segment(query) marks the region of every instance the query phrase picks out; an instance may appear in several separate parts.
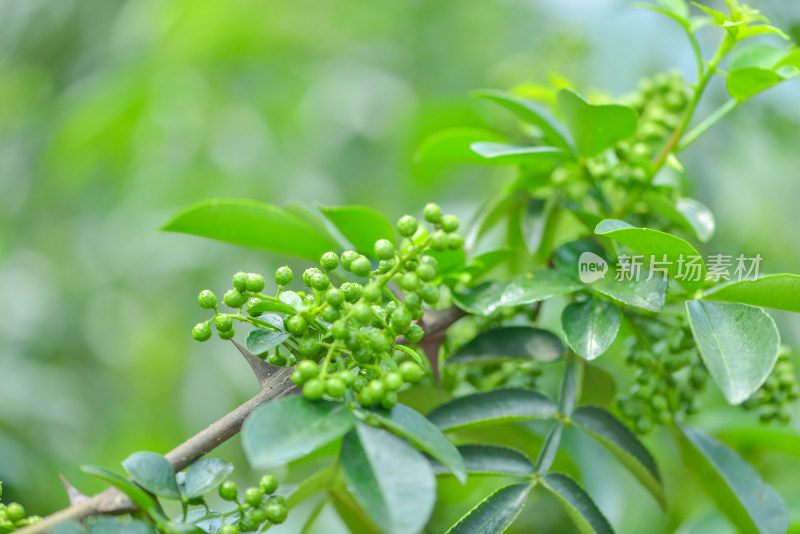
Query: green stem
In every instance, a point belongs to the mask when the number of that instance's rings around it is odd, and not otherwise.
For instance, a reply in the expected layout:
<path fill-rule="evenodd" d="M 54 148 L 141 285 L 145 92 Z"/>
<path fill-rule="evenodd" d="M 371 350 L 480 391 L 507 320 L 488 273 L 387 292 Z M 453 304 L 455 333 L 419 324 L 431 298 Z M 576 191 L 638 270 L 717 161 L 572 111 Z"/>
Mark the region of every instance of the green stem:
<path fill-rule="evenodd" d="M 550 468 L 556 456 L 559 447 L 565 419 L 567 419 L 573 410 L 576 402 L 576 382 L 575 363 L 574 358 L 571 354 L 567 354 L 566 359 L 566 366 L 564 370 L 563 378 L 558 400 L 558 420 L 546 437 L 544 444 L 537 459 L 535 471 L 539 474 L 542 474 Z"/>
<path fill-rule="evenodd" d="M 732 98 L 726 102 L 690 131 L 686 133 L 674 149 L 675 152 L 681 152 L 693 143 L 714 125 L 737 108 L 741 102 Z"/>

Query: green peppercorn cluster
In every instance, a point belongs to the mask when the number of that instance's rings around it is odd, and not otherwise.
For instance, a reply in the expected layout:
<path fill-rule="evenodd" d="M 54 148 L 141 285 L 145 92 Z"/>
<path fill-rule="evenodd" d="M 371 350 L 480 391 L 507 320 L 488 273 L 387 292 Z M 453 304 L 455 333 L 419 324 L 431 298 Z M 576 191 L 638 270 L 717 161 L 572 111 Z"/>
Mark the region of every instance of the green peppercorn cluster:
<path fill-rule="evenodd" d="M 770 375 L 762 386 L 756 393 L 743 403 L 743 407 L 747 410 L 758 410 L 759 420 L 765 424 L 776 421 L 787 425 L 791 420 L 791 413 L 787 404 L 800 398 L 800 386 L 797 381 L 797 375 L 793 364 L 790 359 L 788 354 L 781 354 L 775 367 Z"/>
<path fill-rule="evenodd" d="M 479 390 L 486 391 L 502 387 L 536 388 L 537 380 L 543 373 L 542 365 L 537 362 L 506 362 L 497 364 L 485 365 L 475 365 L 465 366 L 465 374 L 463 378 L 475 388 Z"/>
<path fill-rule="evenodd" d="M 202 308 L 214 310 L 214 317 L 195 326 L 192 333 L 195 340 L 204 341 L 211 337 L 212 324 L 221 338 L 230 339 L 234 334 L 233 321 L 245 322 L 257 327 L 291 334 L 267 357 L 269 362 L 278 365 L 297 365 L 291 378 L 309 400 L 344 398 L 365 406 L 381 405 L 389 409 L 397 403 L 397 393 L 405 384 L 418 382 L 426 374 L 422 366 L 409 358 L 409 353 L 417 355 L 412 346 L 423 338 L 424 330 L 416 322 L 423 317 L 425 306 L 435 306 L 440 299 L 441 277 L 435 253 L 463 248 L 464 237 L 456 231 L 461 223 L 456 216 L 443 214 L 439 206 L 431 203 L 425 206 L 423 213 L 431 228 L 426 228 L 413 216 L 405 215 L 396 223 L 401 239 L 398 245 L 388 239 L 379 239 L 374 243 L 373 254 L 376 264 L 363 254 L 348 249 L 339 256 L 333 251 L 321 255 L 319 266 L 306 269 L 300 278 L 308 290 L 296 292 L 284 289 L 295 279 L 292 270 L 285 265 L 275 272 L 275 282 L 279 289 L 276 296 L 264 294 L 265 281 L 261 275 L 241 272 L 234 276 L 232 288 L 222 300 L 227 306 L 247 313 L 219 313 L 216 296 L 208 289 L 200 293 L 198 301 Z M 279 313 L 279 319 L 269 321 L 264 312 Z"/>
<path fill-rule="evenodd" d="M 666 424 L 675 419 L 681 419 L 699 412 L 700 406 L 698 395 L 705 387 L 708 377 L 708 372 L 700 359 L 691 333 L 688 328 L 679 328 L 671 334 L 658 335 L 658 341 L 653 342 L 646 338 L 630 338 L 626 344 L 625 353 L 626 363 L 636 369 L 635 382 L 627 394 L 620 395 L 617 400 L 618 407 L 623 416 L 630 421 L 635 430 L 641 434 L 647 434 L 658 424 Z M 652 324 L 650 330 L 657 329 L 664 326 Z"/>
<path fill-rule="evenodd" d="M 238 506 L 238 521 L 232 524 L 226 523 L 218 530 L 219 534 L 236 534 L 240 532 L 260 530 L 274 524 L 281 524 L 287 519 L 288 509 L 285 498 L 274 494 L 279 485 L 277 479 L 272 475 L 264 475 L 257 486 L 249 487 L 244 491 L 242 500 L 239 499 L 239 493 L 237 485 L 231 481 L 224 482 L 219 488 L 219 495 L 224 501 L 235 502 Z"/>
<path fill-rule="evenodd" d="M 21 504 L 14 502 L 8 504 L 0 503 L 0 532 L 9 532 L 25 526 L 32 525 L 42 521 L 41 517 L 36 515 L 26 516 L 26 512 L 24 508 Z M 2 500 L 2 483 L 0 480 L 0 501 Z"/>

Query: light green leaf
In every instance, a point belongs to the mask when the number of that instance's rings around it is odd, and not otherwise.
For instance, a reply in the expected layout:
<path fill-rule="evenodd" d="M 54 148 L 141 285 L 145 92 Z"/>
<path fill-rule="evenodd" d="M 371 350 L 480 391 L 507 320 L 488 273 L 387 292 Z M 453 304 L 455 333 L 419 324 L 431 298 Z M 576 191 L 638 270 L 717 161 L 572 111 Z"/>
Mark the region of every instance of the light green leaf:
<path fill-rule="evenodd" d="M 703 285 L 706 274 L 706 268 L 699 253 L 686 241 L 667 233 L 646 228 L 636 228 L 622 221 L 607 219 L 600 223 L 595 230 L 595 233 L 615 240 L 644 256 L 648 264 L 651 256 L 655 262 L 667 261 L 668 265 L 662 265 L 673 278 L 689 291 L 695 291 Z M 685 264 L 691 258 L 698 258 L 698 277 L 689 276 L 684 272 Z"/>
<path fill-rule="evenodd" d="M 496 328 L 480 334 L 458 350 L 447 360 L 448 364 L 496 363 L 506 361 L 531 361 L 552 362 L 563 356 L 564 348 L 562 343 L 556 335 L 546 330 L 527 326 L 510 326 Z"/>
<path fill-rule="evenodd" d="M 431 456 L 452 472 L 463 485 L 466 481 L 466 472 L 463 458 L 455 446 L 436 426 L 423 416 L 414 410 L 402 404 L 398 404 L 389 411 L 378 410 L 369 413 L 387 428 L 404 437 L 417 447 Z"/>
<path fill-rule="evenodd" d="M 616 381 L 613 374 L 601 367 L 587 363 L 579 367 L 577 371 L 583 374 L 577 381 L 580 386 L 579 399 L 579 404 L 586 405 L 596 405 L 605 406 L 610 404 L 616 398 L 617 388 Z"/>
<path fill-rule="evenodd" d="M 659 5 L 678 16 L 684 19 L 688 19 L 690 13 L 688 3 L 684 0 L 656 0 Z"/>
<path fill-rule="evenodd" d="M 512 448 L 493 445 L 476 444 L 460 445 L 458 450 L 463 458 L 466 470 L 471 475 L 494 475 L 528 477 L 534 473 L 534 465 L 530 458 L 524 453 Z M 437 475 L 445 475 L 451 472 L 445 467 L 437 462 L 433 466 Z"/>
<path fill-rule="evenodd" d="M 132 454 L 122 462 L 122 465 L 135 482 L 144 489 L 158 496 L 170 499 L 180 499 L 181 495 L 175 477 L 175 471 L 171 464 L 162 456 L 153 452 L 141 451 Z"/>
<path fill-rule="evenodd" d="M 295 487 L 292 491 L 286 498 L 288 508 L 291 509 L 309 497 L 318 492 L 330 489 L 334 482 L 337 471 L 333 468 L 325 468 L 308 477 Z"/>
<path fill-rule="evenodd" d="M 505 289 L 505 284 L 495 281 L 486 281 L 479 284 L 473 288 L 458 292 L 454 290 L 452 298 L 455 304 L 461 309 L 471 314 L 478 315 L 489 315 L 499 307 L 503 292 Z"/>
<path fill-rule="evenodd" d="M 570 146 L 563 128 L 546 110 L 530 100 L 507 92 L 491 90 L 473 92 L 474 96 L 488 99 L 501 105 L 516 115 L 520 120 L 534 126 L 541 131 L 544 141 L 556 147 L 569 150 Z"/>
<path fill-rule="evenodd" d="M 713 19 L 715 25 L 723 26 L 727 23 L 731 22 L 727 15 L 722 12 L 693 1 L 692 4 L 703 11 Z"/>
<path fill-rule="evenodd" d="M 731 405 L 741 404 L 755 392 L 767 379 L 777 359 L 780 345 L 779 333 L 772 318 L 760 308 L 744 304 L 693 300 L 685 302 L 690 326 L 700 354 L 711 375 Z"/>
<path fill-rule="evenodd" d="M 471 510 L 446 532 L 446 534 L 502 534 L 514 522 L 525 505 L 532 486 L 528 483 L 522 483 L 501 488 L 493 493 Z"/>
<path fill-rule="evenodd" d="M 572 293 L 582 288 L 583 284 L 555 269 L 548 269 L 530 272 L 512 279 L 506 286 L 501 295 L 499 306 L 518 306 L 550 299 L 556 296 Z"/>
<path fill-rule="evenodd" d="M 745 67 L 729 71 L 727 79 L 726 86 L 729 93 L 732 97 L 741 102 L 778 84 L 784 81 L 798 76 L 799 73 L 796 67 L 786 67 L 786 71 L 778 71 L 756 67 Z"/>
<path fill-rule="evenodd" d="M 375 257 L 374 245 L 377 240 L 386 239 L 395 243 L 395 235 L 393 226 L 383 215 L 373 209 L 361 206 L 344 206 L 340 207 L 319 207 L 320 210 L 353 246 L 361 253 L 369 257 Z"/>
<path fill-rule="evenodd" d="M 456 398 L 432 410 L 426 417 L 441 430 L 452 430 L 467 427 L 531 419 L 552 419 L 556 413 L 556 404 L 550 399 L 537 391 L 517 388 L 510 388 L 478 393 Z"/>
<path fill-rule="evenodd" d="M 589 103 L 576 93 L 568 89 L 562 89 L 558 94 L 558 104 L 573 138 L 576 149 L 582 156 L 589 157 L 596 155 L 617 142 L 631 137 L 636 131 L 638 120 L 636 112 L 631 108 L 616 104 L 594 105 Z"/>
<path fill-rule="evenodd" d="M 464 163 L 486 163 L 485 159 L 470 148 L 471 144 L 477 142 L 507 142 L 505 138 L 490 130 L 478 128 L 454 128 L 441 131 L 425 139 L 414 157 L 415 162 L 421 164 Z"/>
<path fill-rule="evenodd" d="M 345 436 L 340 454 L 340 460 L 348 490 L 362 509 L 387 534 L 417 534 L 428 521 L 436 499 L 436 481 L 429 461 L 406 441 L 387 431 L 357 422 L 355 429 Z"/>
<path fill-rule="evenodd" d="M 84 472 L 99 478 L 109 483 L 127 495 L 140 509 L 144 511 L 157 522 L 161 524 L 168 522 L 168 518 L 164 515 L 163 511 L 157 501 L 141 488 L 114 472 L 98 466 L 88 465 L 83 465 L 79 468 Z"/>
<path fill-rule="evenodd" d="M 743 46 L 732 60 L 729 66 L 729 70 L 734 70 L 747 67 L 757 67 L 767 69 L 774 69 L 787 55 L 787 50 L 784 48 L 778 48 L 760 43 L 747 46 Z"/>
<path fill-rule="evenodd" d="M 606 352 L 616 337 L 620 324 L 621 318 L 619 310 L 614 304 L 600 299 L 592 298 L 584 301 L 572 303 L 564 308 L 561 318 L 562 327 L 568 344 L 576 354 L 587 360 L 593 360 Z"/>
<path fill-rule="evenodd" d="M 404 352 L 413 358 L 419 365 L 424 367 L 424 360 L 414 348 L 405 345 L 399 344 L 394 346 L 395 348 Z"/>
<path fill-rule="evenodd" d="M 74 519 L 68 519 L 57 524 L 50 532 L 52 534 L 84 534 L 84 529 L 81 523 Z M 5 532 L 11 532 L 10 529 Z M 0 530 L 0 532 L 4 532 L 3 530 Z"/>
<path fill-rule="evenodd" d="M 646 196 L 647 203 L 657 212 L 673 223 L 692 232 L 701 242 L 706 243 L 713 237 L 715 229 L 715 220 L 713 214 L 705 205 L 691 198 L 682 198 L 674 201 L 659 194 L 651 194 Z"/>
<path fill-rule="evenodd" d="M 599 509 L 585 491 L 572 479 L 564 474 L 556 473 L 548 473 L 542 480 L 544 486 L 559 499 L 567 513 L 573 521 L 581 534 L 613 534 L 613 529 Z"/>
<path fill-rule="evenodd" d="M 248 351 L 255 355 L 261 355 L 266 353 L 273 348 L 281 344 L 289 338 L 291 334 L 284 332 L 279 332 L 262 329 L 256 329 L 249 332 L 245 344 Z"/>
<path fill-rule="evenodd" d="M 234 469 L 233 465 L 218 458 L 202 458 L 191 465 L 186 469 L 184 477 L 183 492 L 184 496 L 191 499 L 204 495 L 218 486 L 227 478 Z"/>
<path fill-rule="evenodd" d="M 212 199 L 197 203 L 177 212 L 160 230 L 191 234 L 245 246 L 268 249 L 274 252 L 318 260 L 321 254 L 329 250 L 339 249 L 340 245 L 298 217 L 270 204 L 244 199 Z"/>
<path fill-rule="evenodd" d="M 97 516 L 88 521 L 88 534 L 155 534 L 157 531 L 153 526 L 143 521 L 132 519 L 126 519 Z M 192 528 L 199 532 L 199 529 Z"/>
<path fill-rule="evenodd" d="M 625 465 L 631 472 L 652 494 L 666 511 L 667 503 L 662 481 L 655 460 L 649 452 L 625 424 L 620 421 L 604 408 L 593 406 L 584 406 L 577 409 L 571 414 L 571 419 L 575 426 L 587 432 L 595 438 Z"/>
<path fill-rule="evenodd" d="M 493 269 L 498 266 L 508 262 L 517 256 L 517 252 L 510 249 L 498 249 L 481 254 L 470 260 L 464 269 L 473 279 L 480 278 Z"/>
<path fill-rule="evenodd" d="M 695 428 L 679 425 L 673 431 L 685 462 L 693 469 L 699 480 L 717 504 L 720 511 L 728 517 L 742 534 L 784 534 L 790 525 L 786 506 L 778 493 L 762 479 L 758 473 L 734 451 Z"/>
<path fill-rule="evenodd" d="M 242 430 L 242 442 L 245 453 L 252 467 L 260 469 L 282 464 L 301 458 L 342 436 L 351 429 L 354 421 L 345 404 L 330 402 L 309 402 L 301 396 L 291 396 L 271 401 L 255 409 L 245 421 Z"/>
<path fill-rule="evenodd" d="M 285 295 L 295 293 L 288 291 L 281 293 L 281 297 L 279 301 L 273 300 L 272 299 L 262 300 L 247 309 L 255 314 L 260 314 L 268 312 L 274 312 L 295 315 L 296 309 L 284 301 Z M 298 301 L 297 304 L 302 306 L 302 301 Z"/>
<path fill-rule="evenodd" d="M 729 282 L 707 290 L 701 297 L 704 300 L 731 302 L 736 302 L 769 308 L 800 313 L 800 274 L 779 274 L 762 276 L 756 279 Z"/>
<path fill-rule="evenodd" d="M 501 143 L 487 142 L 475 142 L 470 145 L 471 150 L 489 162 L 501 164 L 520 164 L 542 162 L 557 162 L 555 161 L 571 158 L 570 154 L 560 148 Z"/>

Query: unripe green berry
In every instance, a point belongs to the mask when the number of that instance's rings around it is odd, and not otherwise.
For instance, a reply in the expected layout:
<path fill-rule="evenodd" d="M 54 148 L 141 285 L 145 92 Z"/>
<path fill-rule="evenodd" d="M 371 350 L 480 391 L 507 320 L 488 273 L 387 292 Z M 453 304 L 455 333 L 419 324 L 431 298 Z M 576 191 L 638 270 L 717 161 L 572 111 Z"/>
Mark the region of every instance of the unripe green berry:
<path fill-rule="evenodd" d="M 256 507 L 260 505 L 264 493 L 262 489 L 257 487 L 250 487 L 245 491 L 244 498 L 245 502 L 252 507 Z"/>
<path fill-rule="evenodd" d="M 399 307 L 391 313 L 391 324 L 398 332 L 403 333 L 407 332 L 410 327 L 413 318 L 410 311 L 404 307 Z"/>
<path fill-rule="evenodd" d="M 398 398 L 397 393 L 393 391 L 389 391 L 383 397 L 380 402 L 383 408 L 389 410 L 396 406 L 398 402 Z"/>
<path fill-rule="evenodd" d="M 257 317 L 262 314 L 261 304 L 264 301 L 256 297 L 252 298 L 248 299 L 245 308 L 248 314 L 252 317 Z"/>
<path fill-rule="evenodd" d="M 315 273 L 310 277 L 311 287 L 319 291 L 323 291 L 327 289 L 330 285 L 330 281 L 327 275 L 323 273 Z"/>
<path fill-rule="evenodd" d="M 351 270 L 351 265 L 353 261 L 354 261 L 361 256 L 357 252 L 349 250 L 342 253 L 341 260 L 341 264 L 344 270 Z"/>
<path fill-rule="evenodd" d="M 335 252 L 330 251 L 323 254 L 320 259 L 320 264 L 323 269 L 327 272 L 333 271 L 338 267 L 339 263 L 339 258 Z"/>
<path fill-rule="evenodd" d="M 343 339 L 347 338 L 350 331 L 349 327 L 346 320 L 342 319 L 333 323 L 331 327 L 331 333 L 335 339 Z"/>
<path fill-rule="evenodd" d="M 367 323 L 371 321 L 373 316 L 372 309 L 370 305 L 365 302 L 360 302 L 352 308 L 352 314 L 355 319 L 361 323 Z"/>
<path fill-rule="evenodd" d="M 285 320 L 285 327 L 288 332 L 294 335 L 302 335 L 306 331 L 308 327 L 308 323 L 306 319 L 301 315 L 294 315 Z"/>
<path fill-rule="evenodd" d="M 339 308 L 343 303 L 345 299 L 345 293 L 339 289 L 334 287 L 328 290 L 325 295 L 325 299 L 327 303 L 336 308 Z"/>
<path fill-rule="evenodd" d="M 382 380 L 378 379 L 374 379 L 368 384 L 367 389 L 372 395 L 375 400 L 378 401 L 383 398 L 386 392 L 386 385 Z"/>
<path fill-rule="evenodd" d="M 235 501 L 237 497 L 238 493 L 238 489 L 235 483 L 231 481 L 225 481 L 219 488 L 219 494 L 222 499 L 226 501 Z"/>
<path fill-rule="evenodd" d="M 367 407 L 372 406 L 378 401 L 367 387 L 365 387 L 357 393 L 357 398 L 358 402 L 362 405 Z"/>
<path fill-rule="evenodd" d="M 440 290 L 436 285 L 427 283 L 428 284 L 422 284 L 419 290 L 419 293 L 422 299 L 425 302 L 429 304 L 434 304 L 438 302 L 440 298 Z"/>
<path fill-rule="evenodd" d="M 244 531 L 254 531 L 258 529 L 259 525 L 254 519 L 246 514 L 244 514 L 239 521 L 239 527 Z"/>
<path fill-rule="evenodd" d="M 357 302 L 361 297 L 363 293 L 363 286 L 357 283 L 347 282 L 342 284 L 340 288 L 343 292 L 346 301 L 351 304 Z"/>
<path fill-rule="evenodd" d="M 360 256 L 351 263 L 351 272 L 355 275 L 361 277 L 367 277 L 371 270 L 371 264 L 369 260 L 364 256 Z"/>
<path fill-rule="evenodd" d="M 325 392 L 325 383 L 318 378 L 312 378 L 306 382 L 303 386 L 303 395 L 307 400 L 311 401 L 315 401 L 320 400 Z"/>
<path fill-rule="evenodd" d="M 217 534 L 239 534 L 240 530 L 236 525 L 230 524 L 223 524 L 218 531 Z"/>
<path fill-rule="evenodd" d="M 417 364 L 411 361 L 407 361 L 400 364 L 399 370 L 405 382 L 416 383 L 423 377 L 425 373 L 423 369 Z"/>
<path fill-rule="evenodd" d="M 416 272 L 406 272 L 400 280 L 399 285 L 404 291 L 415 291 L 419 286 L 419 278 Z"/>
<path fill-rule="evenodd" d="M 276 350 L 273 354 L 270 354 L 267 360 L 270 364 L 281 367 L 285 367 L 287 365 L 288 361 L 285 355 L 280 352 Z"/>
<path fill-rule="evenodd" d="M 317 355 L 321 347 L 319 340 L 312 337 L 303 337 L 298 343 L 298 348 L 299 352 L 305 356 L 309 357 L 313 357 Z"/>
<path fill-rule="evenodd" d="M 230 331 L 233 327 L 233 320 L 231 316 L 227 314 L 218 314 L 214 319 L 215 326 L 218 331 Z"/>
<path fill-rule="evenodd" d="M 395 264 L 395 259 L 388 259 L 386 260 L 380 260 L 378 266 L 377 272 L 380 274 L 386 274 L 394 268 Z"/>
<path fill-rule="evenodd" d="M 434 251 L 438 251 L 440 252 L 446 250 L 449 246 L 449 237 L 447 233 L 442 230 L 435 230 L 430 236 L 430 246 Z"/>
<path fill-rule="evenodd" d="M 226 292 L 223 299 L 224 303 L 228 306 L 232 308 L 241 308 L 247 301 L 247 297 L 242 293 L 235 289 L 233 289 Z"/>
<path fill-rule="evenodd" d="M 280 495 L 273 495 L 268 498 L 267 503 L 268 504 L 277 504 L 282 506 L 286 506 L 287 504 L 286 498 Z"/>
<path fill-rule="evenodd" d="M 256 524 L 260 524 L 267 520 L 267 514 L 265 509 L 260 507 L 255 507 L 245 513 L 245 517 L 250 521 Z"/>
<path fill-rule="evenodd" d="M 386 239 L 380 239 L 374 243 L 374 252 L 376 257 L 381 260 L 386 260 L 394 258 L 395 249 L 394 244 L 390 241 Z"/>
<path fill-rule="evenodd" d="M 360 392 L 368 385 L 368 381 L 365 377 L 361 376 L 355 376 L 352 387 L 356 392 Z"/>
<path fill-rule="evenodd" d="M 653 410 L 657 412 L 663 411 L 667 409 L 668 405 L 666 398 L 660 395 L 654 395 L 650 400 L 650 404 Z"/>
<path fill-rule="evenodd" d="M 235 330 L 232 326 L 230 330 L 224 331 L 217 331 L 219 337 L 224 340 L 228 340 L 233 338 L 235 334 Z"/>
<path fill-rule="evenodd" d="M 378 330 L 374 330 L 368 333 L 368 342 L 370 346 L 374 351 L 379 353 L 388 351 L 389 347 L 389 341 L 386 336 L 382 331 Z"/>
<path fill-rule="evenodd" d="M 355 382 L 356 377 L 352 372 L 348 371 L 340 371 L 336 376 L 348 387 L 353 387 Z"/>
<path fill-rule="evenodd" d="M 442 217 L 441 222 L 442 228 L 444 231 L 449 233 L 457 230 L 460 224 L 460 220 L 456 216 L 452 215 L 446 215 Z"/>
<path fill-rule="evenodd" d="M 233 287 L 240 292 L 246 291 L 247 282 L 248 274 L 242 271 L 238 271 L 233 277 Z"/>
<path fill-rule="evenodd" d="M 364 287 L 363 292 L 363 298 L 368 302 L 376 302 L 380 299 L 381 295 L 381 289 L 377 284 L 373 283 L 368 285 Z"/>
<path fill-rule="evenodd" d="M 297 365 L 296 370 L 298 372 L 307 380 L 316 377 L 319 373 L 319 367 L 317 363 L 311 360 L 303 360 Z"/>
<path fill-rule="evenodd" d="M 312 287 L 312 281 L 311 283 L 312 277 L 316 274 L 323 274 L 321 270 L 315 267 L 311 267 L 306 269 L 303 273 L 302 278 L 303 283 L 308 287 Z"/>
<path fill-rule="evenodd" d="M 442 210 L 440 206 L 434 203 L 428 203 L 424 208 L 423 215 L 426 220 L 431 223 L 437 223 L 441 221 L 442 217 Z"/>
<path fill-rule="evenodd" d="M 648 416 L 642 415 L 636 419 L 635 424 L 636 430 L 641 434 L 648 434 L 652 429 L 652 420 Z"/>
<path fill-rule="evenodd" d="M 398 232 L 404 237 L 409 237 L 413 236 L 416 232 L 418 228 L 418 224 L 417 219 L 410 215 L 405 215 L 399 219 L 397 225 Z"/>
<path fill-rule="evenodd" d="M 385 383 L 388 389 L 392 391 L 396 391 L 400 389 L 404 383 L 402 375 L 397 372 L 393 371 L 386 374 L 384 378 Z"/>
<path fill-rule="evenodd" d="M 328 306 L 321 312 L 321 316 L 326 322 L 331 323 L 337 320 L 341 315 L 340 311 L 338 309 Z"/>
<path fill-rule="evenodd" d="M 205 309 L 211 309 L 217 307 L 217 297 L 212 291 L 208 290 L 203 290 L 198 297 L 198 302 L 201 307 Z"/>
<path fill-rule="evenodd" d="M 425 282 L 428 282 L 436 278 L 437 274 L 437 270 L 436 267 L 428 263 L 421 263 L 416 270 L 416 272 L 420 279 Z"/>
<path fill-rule="evenodd" d="M 464 243 L 464 239 L 462 235 L 456 232 L 449 234 L 448 239 L 448 248 L 451 250 L 457 250 L 463 247 Z"/>
<path fill-rule="evenodd" d="M 404 303 L 407 308 L 412 309 L 418 309 L 422 307 L 422 299 L 419 294 L 415 292 L 411 292 L 406 294 L 404 298 Z"/>
<path fill-rule="evenodd" d="M 269 521 L 276 524 L 280 524 L 284 522 L 288 515 L 288 511 L 287 506 L 273 503 L 269 503 L 266 508 L 266 516 Z"/>
<path fill-rule="evenodd" d="M 357 349 L 352 352 L 352 356 L 355 361 L 360 364 L 369 364 L 373 361 L 374 357 L 373 353 L 369 349 L 361 347 Z"/>
<path fill-rule="evenodd" d="M 255 273 L 248 273 L 246 283 L 246 287 L 247 291 L 254 292 L 259 292 L 263 290 L 265 286 L 265 280 L 263 276 L 259 274 Z"/>
<path fill-rule="evenodd" d="M 202 322 L 204 323 L 199 323 L 193 327 L 192 332 L 192 337 L 197 341 L 205 341 L 211 338 L 212 332 L 211 328 L 207 322 Z"/>
<path fill-rule="evenodd" d="M 291 269 L 287 266 L 282 266 L 277 269 L 275 275 L 275 282 L 278 286 L 283 287 L 289 285 L 292 281 L 293 277 L 293 273 Z"/>
<path fill-rule="evenodd" d="M 338 398 L 342 396 L 346 392 L 347 386 L 341 378 L 333 377 L 328 379 L 325 383 L 325 387 L 328 394 L 334 398 Z"/>
<path fill-rule="evenodd" d="M 299 371 L 295 370 L 292 374 L 290 378 L 291 381 L 297 386 L 302 386 L 306 381 L 306 379 Z"/>
<path fill-rule="evenodd" d="M 409 327 L 409 329 L 404 335 L 407 340 L 412 344 L 421 341 L 424 336 L 424 330 L 420 325 L 414 324 Z"/>

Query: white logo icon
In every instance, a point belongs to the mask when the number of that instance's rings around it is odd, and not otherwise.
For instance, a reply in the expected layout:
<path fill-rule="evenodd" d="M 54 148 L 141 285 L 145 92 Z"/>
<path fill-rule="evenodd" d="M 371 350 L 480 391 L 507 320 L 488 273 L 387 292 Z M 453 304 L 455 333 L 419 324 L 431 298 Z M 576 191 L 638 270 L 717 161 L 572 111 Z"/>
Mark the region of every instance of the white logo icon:
<path fill-rule="evenodd" d="M 604 259 L 596 254 L 587 251 L 582 253 L 579 258 L 578 267 L 578 271 L 579 278 L 583 283 L 590 284 L 604 277 L 608 270 L 608 264 Z"/>

